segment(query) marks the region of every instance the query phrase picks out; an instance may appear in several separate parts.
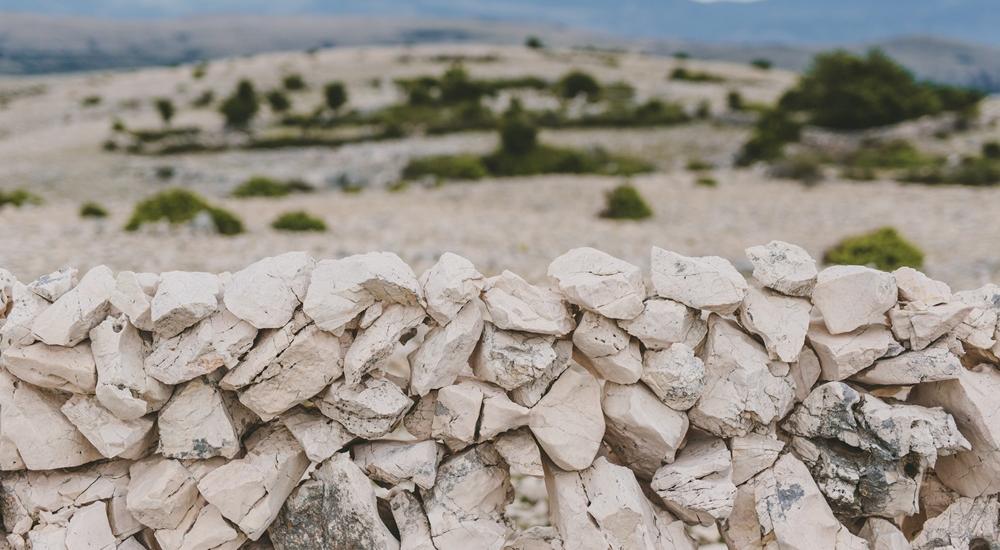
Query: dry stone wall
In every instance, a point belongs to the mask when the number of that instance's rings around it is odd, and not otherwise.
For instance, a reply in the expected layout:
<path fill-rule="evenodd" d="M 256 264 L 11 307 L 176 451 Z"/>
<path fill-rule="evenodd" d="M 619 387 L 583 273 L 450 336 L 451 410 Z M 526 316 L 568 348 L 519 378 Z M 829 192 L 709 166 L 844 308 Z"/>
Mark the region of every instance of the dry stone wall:
<path fill-rule="evenodd" d="M 447 253 L 420 278 L 393 253 L 373 253 L 320 262 L 298 251 L 262 260 L 237 273 L 114 273 L 102 265 L 83 274 L 68 268 L 24 284 L 0 269 L 0 507 L 5 547 L 54 550 L 271 548 L 285 549 L 690 549 L 692 525 L 717 526 L 731 549 L 995 548 L 1000 537 L 1000 331 L 1000 286 L 958 292 L 908 267 L 889 273 L 852 265 L 818 269 L 802 248 L 776 241 L 746 250 L 754 272 L 747 278 L 721 257 L 687 257 L 654 247 L 649 272 L 592 248 L 575 249 L 552 261 L 546 286 L 532 285 L 511 271 L 486 278 L 467 260 Z M 509 512 L 516 480 L 543 478 L 549 515 L 543 526 L 520 528 Z"/>

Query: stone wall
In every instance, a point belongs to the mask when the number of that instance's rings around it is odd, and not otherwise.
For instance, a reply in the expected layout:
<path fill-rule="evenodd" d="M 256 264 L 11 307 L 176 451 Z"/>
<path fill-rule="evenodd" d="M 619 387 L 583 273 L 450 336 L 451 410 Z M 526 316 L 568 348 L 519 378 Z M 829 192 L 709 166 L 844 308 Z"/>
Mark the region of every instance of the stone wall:
<path fill-rule="evenodd" d="M 420 278 L 393 253 L 373 253 L 319 262 L 298 251 L 262 260 L 234 274 L 113 272 L 102 265 L 81 275 L 69 268 L 24 285 L 0 269 L 0 509 L 7 546 L 39 549 L 380 549 L 684 549 L 696 547 L 693 525 L 717 526 L 731 548 L 966 548 L 999 540 L 1000 451 L 999 286 L 958 293 L 908 267 L 889 273 L 853 266 L 822 270 L 801 248 L 778 241 L 746 250 L 755 271 L 747 278 L 719 257 L 686 257 L 654 247 L 650 273 L 594 249 L 575 249 L 551 262 L 547 286 L 532 285 L 510 271 L 487 279 L 466 259 L 448 253 Z M 549 514 L 527 519 L 512 512 L 516 486 L 543 478 Z"/>

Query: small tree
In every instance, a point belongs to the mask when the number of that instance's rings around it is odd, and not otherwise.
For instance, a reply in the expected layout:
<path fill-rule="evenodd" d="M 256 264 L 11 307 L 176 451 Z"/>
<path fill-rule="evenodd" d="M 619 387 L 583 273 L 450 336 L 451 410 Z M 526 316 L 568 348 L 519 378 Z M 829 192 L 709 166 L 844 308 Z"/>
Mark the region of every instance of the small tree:
<path fill-rule="evenodd" d="M 305 82 L 301 75 L 297 74 L 291 74 L 284 77 L 282 82 L 285 89 L 289 91 L 296 91 L 304 89 L 306 86 Z"/>
<path fill-rule="evenodd" d="M 272 111 L 279 113 L 287 111 L 291 106 L 289 99 L 281 90 L 273 90 L 267 93 L 266 98 Z"/>
<path fill-rule="evenodd" d="M 589 101 L 595 101 L 600 96 L 601 90 L 601 86 L 594 77 L 587 73 L 582 71 L 576 70 L 568 73 L 561 78 L 558 84 L 558 88 L 560 96 L 567 99 L 571 99 L 584 94 Z"/>
<path fill-rule="evenodd" d="M 729 109 L 733 111 L 742 111 L 745 107 L 744 103 L 743 98 L 740 92 L 736 90 L 732 90 L 727 93 L 727 104 Z"/>
<path fill-rule="evenodd" d="M 257 94 L 251 82 L 247 80 L 241 80 L 238 84 L 236 90 L 223 103 L 219 109 L 225 118 L 227 127 L 239 129 L 246 129 L 250 122 L 257 113 L 259 108 Z"/>
<path fill-rule="evenodd" d="M 751 65 L 758 69 L 765 70 L 769 70 L 773 65 L 770 59 L 763 58 L 756 58 L 751 61 Z"/>
<path fill-rule="evenodd" d="M 348 98 L 346 89 L 342 82 L 334 81 L 325 85 L 324 92 L 325 102 L 328 108 L 335 112 L 336 112 L 346 103 Z"/>
<path fill-rule="evenodd" d="M 544 44 L 540 38 L 536 36 L 532 35 L 533 36 L 528 36 L 525 42 L 526 48 L 538 50 L 544 48 Z"/>
<path fill-rule="evenodd" d="M 155 100 L 155 107 L 159 114 L 165 126 L 169 126 L 175 113 L 175 108 L 173 104 L 169 99 L 163 98 L 159 98 Z"/>
<path fill-rule="evenodd" d="M 629 183 L 623 183 L 606 193 L 606 208 L 600 213 L 601 217 L 612 219 L 623 219 L 640 220 L 652 216 L 652 211 L 637 189 Z"/>
<path fill-rule="evenodd" d="M 530 120 L 522 108 L 520 102 L 514 100 L 501 120 L 500 129 L 501 147 L 504 152 L 515 155 L 524 155 L 534 150 L 537 146 L 537 128 Z"/>

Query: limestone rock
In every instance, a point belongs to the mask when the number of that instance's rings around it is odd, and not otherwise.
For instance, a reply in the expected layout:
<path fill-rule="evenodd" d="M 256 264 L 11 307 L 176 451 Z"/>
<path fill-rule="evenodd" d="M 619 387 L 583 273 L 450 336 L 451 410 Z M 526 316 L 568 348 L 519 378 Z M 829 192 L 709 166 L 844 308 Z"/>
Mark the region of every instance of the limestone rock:
<path fill-rule="evenodd" d="M 739 310 L 739 314 L 742 325 L 749 331 L 762 339 L 771 359 L 775 359 L 790 363 L 796 361 L 804 345 L 806 334 L 809 328 L 811 305 L 808 300 L 785 296 L 766 289 L 750 288 Z"/>
<path fill-rule="evenodd" d="M 10 304 L 6 312 L 6 318 L 0 326 L 0 351 L 13 347 L 30 345 L 37 340 L 32 331 L 32 325 L 36 317 L 50 306 L 49 302 L 32 292 L 24 285 L 16 281 L 11 282 L 10 293 Z"/>
<path fill-rule="evenodd" d="M 235 367 L 240 357 L 253 345 L 258 330 L 248 323 L 241 320 L 226 309 L 222 309 L 175 336 L 160 341 L 145 360 L 145 369 L 150 375 L 166 384 L 178 384 L 212 372 L 222 367 Z"/>
<path fill-rule="evenodd" d="M 509 466 L 510 475 L 534 476 L 539 477 L 544 475 L 540 450 L 535 440 L 527 429 L 520 429 L 500 434 L 496 439 L 493 446 Z"/>
<path fill-rule="evenodd" d="M 892 273 L 897 283 L 900 301 L 907 302 L 919 302 L 928 306 L 946 303 L 951 299 L 952 293 L 951 288 L 945 283 L 931 279 L 921 272 L 908 266 L 898 268 Z"/>
<path fill-rule="evenodd" d="M 65 536 L 67 550 L 89 550 L 93 549 L 108 550 L 115 548 L 116 542 L 109 523 L 106 503 L 99 501 L 90 504 L 76 511 L 68 523 Z"/>
<path fill-rule="evenodd" d="M 704 364 L 689 347 L 680 342 L 662 351 L 647 351 L 643 357 L 643 369 L 641 377 L 642 382 L 651 389 L 662 402 L 674 410 L 682 411 L 690 409 L 700 397 L 705 385 L 706 372 Z"/>
<path fill-rule="evenodd" d="M 440 325 L 446 325 L 455 318 L 468 302 L 478 297 L 485 284 L 485 278 L 468 259 L 446 251 L 435 264 L 420 277 L 420 282 L 427 304 L 427 313 Z"/>
<path fill-rule="evenodd" d="M 998 350 L 997 336 L 998 318 L 1000 314 L 1000 285 L 990 284 L 974 290 L 955 293 L 954 297 L 958 302 L 970 305 L 974 308 L 956 328 L 953 333 L 967 348 L 984 351 L 995 357 Z"/>
<path fill-rule="evenodd" d="M 812 297 L 812 301 L 822 316 L 827 330 L 834 335 L 847 333 L 869 324 L 880 324 L 885 322 L 885 313 L 896 303 L 898 291 L 892 274 L 861 266 L 832 266 L 820 272 Z"/>
<path fill-rule="evenodd" d="M 947 349 L 942 347 L 933 347 L 925 350 L 905 352 L 896 357 L 878 360 L 872 367 L 852 376 L 851 380 L 865 384 L 880 385 L 896 385 L 919 384 L 927 382 L 934 382 L 958 378 L 963 368 L 958 358 Z"/>
<path fill-rule="evenodd" d="M 513 499 L 513 492 L 506 467 L 498 453 L 490 444 L 480 444 L 447 458 L 439 465 L 436 483 L 433 488 L 423 493 L 425 510 L 430 524 L 432 539 L 437 548 L 473 548 L 487 550 L 501 550 L 510 530 L 503 518 L 504 507 Z"/>
<path fill-rule="evenodd" d="M 412 270 L 397 255 L 386 252 L 373 252 L 335 260 L 323 260 L 318 262 L 313 270 L 307 294 L 303 303 L 304 312 L 322 329 L 337 333 L 350 321 L 378 300 L 410 306 L 421 305 L 423 301 L 421 288 Z"/>
<path fill-rule="evenodd" d="M 494 325 L 500 329 L 558 336 L 566 335 L 573 330 L 575 323 L 560 295 L 547 289 L 532 285 L 519 276 L 509 271 L 504 271 L 501 275 L 487 279 L 483 299 Z"/>
<path fill-rule="evenodd" d="M 651 487 L 662 500 L 669 510 L 688 523 L 712 524 L 717 520 L 724 520 L 732 510 L 737 487 L 733 484 L 731 455 L 722 439 L 700 439 L 689 442 L 673 462 L 660 468 L 653 477 Z"/>
<path fill-rule="evenodd" d="M 807 337 L 812 348 L 818 357 L 822 371 L 822 379 L 832 381 L 843 380 L 872 365 L 874 361 L 898 346 L 888 329 L 880 325 L 868 325 L 845 334 L 831 334 L 822 322 L 814 321 L 810 326 Z"/>
<path fill-rule="evenodd" d="M 391 497 L 390 504 L 393 518 L 400 532 L 399 550 L 436 550 L 431 537 L 430 526 L 421 503 L 411 492 L 401 491 Z"/>
<path fill-rule="evenodd" d="M 344 375 L 348 384 L 357 385 L 365 375 L 373 371 L 381 371 L 387 364 L 393 351 L 400 345 L 401 338 L 424 320 L 426 314 L 422 307 L 393 304 L 386 306 L 381 316 L 368 328 L 360 332 L 344 357 Z"/>
<path fill-rule="evenodd" d="M 160 434 L 159 452 L 166 457 L 179 458 L 209 458 L 215 456 L 234 457 L 240 450 L 240 431 L 232 409 L 241 405 L 225 399 L 221 390 L 203 379 L 199 378 L 188 382 L 178 388 L 158 414 L 158 426 Z"/>
<path fill-rule="evenodd" d="M 164 550 L 210 549 L 215 550 L 235 550 L 241 547 L 246 540 L 245 536 L 229 524 L 216 507 L 209 504 L 199 503 L 199 505 L 192 507 L 177 528 L 166 530 L 156 530 L 155 537 L 157 544 Z"/>
<path fill-rule="evenodd" d="M 151 317 L 151 311 L 152 299 L 159 284 L 159 275 L 123 271 L 118 273 L 115 282 L 115 286 L 110 295 L 110 302 L 116 309 L 127 316 L 131 324 L 140 330 L 152 331 L 154 327 Z"/>
<path fill-rule="evenodd" d="M 573 334 L 573 342 L 589 360 L 594 369 L 603 377 L 612 382 L 627 384 L 635 383 L 642 374 L 642 358 L 638 342 L 633 342 L 627 333 L 610 319 L 587 310 L 583 315 Z"/>
<path fill-rule="evenodd" d="M 40 277 L 27 285 L 28 289 L 39 296 L 50 302 L 54 302 L 70 290 L 77 285 L 77 279 L 78 269 L 67 267 Z"/>
<path fill-rule="evenodd" d="M 86 343 L 79 344 L 74 347 L 53 346 L 38 342 L 28 346 L 11 348 L 5 351 L 2 358 L 3 366 L 12 374 L 25 381 L 40 387 L 75 393 L 94 393 L 96 385 L 96 368 L 90 345 Z"/>
<path fill-rule="evenodd" d="M 671 463 L 687 432 L 688 420 L 685 415 L 666 406 L 648 389 L 640 384 L 621 385 L 609 382 L 604 387 L 602 404 L 606 422 L 605 440 L 630 469 L 643 479 L 649 479 L 665 463 Z"/>
<path fill-rule="evenodd" d="M 647 349 L 659 350 L 668 348 L 675 343 L 683 343 L 693 349 L 699 347 L 707 332 L 707 325 L 702 319 L 699 311 L 672 300 L 660 298 L 651 298 L 645 301 L 643 312 L 633 319 L 619 322 L 620 326 L 631 335 L 639 339 Z"/>
<path fill-rule="evenodd" d="M 226 286 L 223 298 L 226 308 L 239 318 L 249 323 L 258 329 L 277 328 L 287 324 L 305 297 L 315 262 L 309 255 L 303 252 L 290 252 L 281 255 L 262 259 L 233 274 Z"/>
<path fill-rule="evenodd" d="M 209 273 L 172 271 L 161 274 L 161 279 L 151 303 L 150 314 L 154 329 L 162 338 L 169 338 L 174 336 L 215 312 L 218 307 L 218 296 L 221 290 L 218 276 Z"/>
<path fill-rule="evenodd" d="M 745 280 L 728 260 L 715 256 L 695 257 L 687 257 L 653 246 L 651 258 L 652 284 L 658 296 L 674 300 L 696 309 L 703 309 L 722 314 L 729 314 L 735 312 L 745 296 L 748 286 Z"/>
<path fill-rule="evenodd" d="M 579 365 L 572 364 L 556 381 L 545 395 L 531 411 L 529 426 L 541 446 L 551 460 L 561 468 L 568 470 L 578 470 L 588 467 L 595 457 L 604 434 L 605 424 L 601 406 L 601 386 L 595 378 Z"/>
<path fill-rule="evenodd" d="M 611 546 L 605 535 L 592 517 L 588 514 L 589 499 L 584 487 L 580 472 L 572 471 L 562 471 L 546 460 L 543 464 L 551 521 L 561 536 L 566 548 L 585 550 L 605 550 Z"/>
<path fill-rule="evenodd" d="M 811 295 L 817 279 L 816 261 L 801 247 L 781 241 L 774 240 L 767 244 L 747 248 L 745 252 L 753 267 L 752 276 L 763 285 L 788 296 L 807 297 Z"/>
<path fill-rule="evenodd" d="M 757 434 L 750 434 L 740 437 L 734 437 L 730 442 L 732 461 L 732 471 L 733 483 L 740 485 L 762 471 L 772 466 L 777 459 L 784 447 L 784 443 L 772 436 Z"/>
<path fill-rule="evenodd" d="M 770 364 L 766 351 L 755 341 L 740 330 L 735 323 L 713 316 L 709 322 L 709 331 L 705 349 L 706 386 L 698 402 L 688 413 L 691 424 L 719 437 L 728 437 L 745 435 L 758 425 L 765 425 L 785 416 L 794 403 L 794 389 L 788 374 L 787 365 L 780 363 Z"/>
<path fill-rule="evenodd" d="M 251 386 L 244 388 L 239 397 L 240 401 L 263 420 L 267 421 L 322 392 L 327 386 L 341 376 L 341 344 L 338 338 L 312 325 L 298 333 L 288 347 L 256 378 Z"/>
<path fill-rule="evenodd" d="M 75 467 L 103 457 L 61 412 L 64 399 L 21 382 L 15 382 L 9 405 L 5 404 L 0 411 L 0 423 L 3 427 L 4 435 L 14 443 L 26 467 L 30 470 L 46 470 Z"/>
<path fill-rule="evenodd" d="M 799 356 L 797 361 L 789 365 L 790 375 L 794 383 L 796 398 L 796 402 L 800 402 L 806 398 L 820 376 L 822 371 L 820 361 L 817 355 L 809 346 L 803 348 Z"/>
<path fill-rule="evenodd" d="M 297 408 L 282 416 L 281 422 L 289 431 L 302 447 L 311 462 L 320 463 L 328 459 L 356 438 L 339 423 L 313 410 Z"/>
<path fill-rule="evenodd" d="M 956 328 L 973 310 L 972 306 L 958 302 L 953 302 L 930 306 L 925 306 L 918 304 L 909 304 L 903 308 L 894 308 L 889 313 L 893 332 L 899 341 L 908 341 L 911 349 L 918 350 L 924 349 L 936 340 Z"/>
<path fill-rule="evenodd" d="M 479 442 L 491 440 L 499 434 L 527 425 L 530 417 L 530 410 L 511 401 L 505 394 L 484 397 L 482 404 L 482 411 L 479 419 L 478 432 L 478 438 Z"/>
<path fill-rule="evenodd" d="M 148 443 L 154 427 L 154 418 L 144 417 L 132 420 L 121 420 L 99 404 L 96 398 L 75 395 L 62 405 L 61 411 L 105 458 L 112 458 L 124 454 L 138 446 Z"/>
<path fill-rule="evenodd" d="M 170 397 L 172 388 L 149 375 L 144 366 L 148 345 L 136 328 L 130 324 L 126 316 L 108 318 L 90 332 L 91 346 L 97 373 L 96 396 L 99 402 L 121 420 L 135 420 L 160 409 Z"/>
<path fill-rule="evenodd" d="M 470 384 L 458 384 L 440 389 L 437 394 L 437 399 L 432 427 L 432 436 L 442 441 L 453 451 L 461 450 L 474 442 L 483 400 L 483 392 L 477 387 Z"/>
<path fill-rule="evenodd" d="M 542 373 L 534 380 L 509 392 L 509 395 L 514 402 L 526 407 L 534 406 L 548 390 L 553 383 L 570 365 L 574 348 L 572 342 L 568 340 L 557 340 L 554 345 L 556 359 L 548 365 Z"/>
<path fill-rule="evenodd" d="M 593 248 L 585 247 L 574 249 L 557 258 L 549 265 L 548 275 L 556 284 L 568 301 L 582 308 L 612 319 L 632 319 L 641 313 L 643 309 L 642 302 L 646 294 L 641 271 L 638 267 Z"/>
<path fill-rule="evenodd" d="M 1000 539 L 1000 524 L 997 520 L 1000 515 L 1000 498 L 994 495 L 989 497 L 969 498 L 960 498 L 938 516 L 927 521 L 923 529 L 912 542 L 912 547 L 916 550 L 929 550 L 941 548 L 988 548 Z"/>
<path fill-rule="evenodd" d="M 409 359 L 411 368 L 410 387 L 411 394 L 421 396 L 427 395 L 431 390 L 441 388 L 453 384 L 463 369 L 468 367 L 469 360 L 483 332 L 483 317 L 478 300 L 469 300 L 445 325 L 433 328 L 428 333 L 421 346 L 411 354 Z"/>
<path fill-rule="evenodd" d="M 78 285 L 64 294 L 50 306 L 41 311 L 31 324 L 32 331 L 38 339 L 50 345 L 71 347 L 87 338 L 89 331 L 108 315 L 110 308 L 110 295 L 114 288 L 115 282 L 111 270 L 105 266 L 99 266 L 90 270 L 83 276 Z"/>
<path fill-rule="evenodd" d="M 858 535 L 869 543 L 871 550 L 911 550 L 910 543 L 900 530 L 891 522 L 885 519 L 876 517 L 872 517 L 867 520 Z"/>
<path fill-rule="evenodd" d="M 207 474 L 198 483 L 198 489 L 205 500 L 216 507 L 224 517 L 237 524 L 241 531 L 251 540 L 259 539 L 277 516 L 286 499 L 298 483 L 309 464 L 304 452 L 289 432 L 282 426 L 263 434 L 255 433 L 256 440 L 251 442 L 244 457 L 227 463 Z"/>
<path fill-rule="evenodd" d="M 131 465 L 127 497 L 127 509 L 132 516 L 144 525 L 156 529 L 176 529 L 198 500 L 197 481 L 179 461 L 157 457 L 152 457 Z"/>
<path fill-rule="evenodd" d="M 353 388 L 341 382 L 336 382 L 330 386 L 321 401 L 317 403 L 322 413 L 343 425 L 351 434 L 368 439 L 375 439 L 390 433 L 413 403 L 395 384 L 383 379 L 368 378 L 357 388 Z"/>
<path fill-rule="evenodd" d="M 495 384 L 507 390 L 514 390 L 538 379 L 551 368 L 551 364 L 562 359 L 556 348 L 556 341 L 553 337 L 526 333 L 501 330 L 491 324 L 486 324 L 477 350 L 473 360 L 473 369 L 478 379 Z"/>
<path fill-rule="evenodd" d="M 8 434 L 15 426 L 6 423 L 10 417 L 8 413 L 14 408 L 13 401 L 17 380 L 4 370 L 0 368 L 0 472 L 21 470 L 25 469 L 25 465 L 17 449 L 17 445 Z M 0 508 L 0 514 L 2 514 L 2 508 Z"/>
<path fill-rule="evenodd" d="M 414 443 L 382 441 L 364 443 L 353 446 L 354 462 L 372 479 L 394 486 L 406 481 L 411 481 L 423 489 L 430 489 L 435 483 L 439 453 L 438 445 L 433 439 Z"/>
<path fill-rule="evenodd" d="M 265 330 L 261 332 L 253 348 L 248 351 L 243 359 L 222 378 L 219 385 L 224 389 L 233 391 L 253 383 L 292 343 L 296 335 L 308 325 L 308 318 L 300 312 L 295 314 L 290 322 L 281 328 Z"/>

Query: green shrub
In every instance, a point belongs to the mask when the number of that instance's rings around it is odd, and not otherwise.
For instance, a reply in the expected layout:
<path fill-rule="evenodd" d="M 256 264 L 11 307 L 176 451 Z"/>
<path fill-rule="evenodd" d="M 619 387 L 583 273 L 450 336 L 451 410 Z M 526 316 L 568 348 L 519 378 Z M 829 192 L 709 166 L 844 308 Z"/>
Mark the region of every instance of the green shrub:
<path fill-rule="evenodd" d="M 730 90 L 727 94 L 727 105 L 730 110 L 735 111 L 741 111 L 745 109 L 744 101 L 742 95 L 739 91 L 734 90 Z"/>
<path fill-rule="evenodd" d="M 626 183 L 618 186 L 606 193 L 606 207 L 600 214 L 601 218 L 618 219 L 641 220 L 652 216 L 652 211 L 637 189 L 630 184 Z"/>
<path fill-rule="evenodd" d="M 487 171 L 479 157 L 472 155 L 445 155 L 411 159 L 403 171 L 402 175 L 404 179 L 409 180 L 430 177 L 443 180 L 477 180 L 488 176 Z"/>
<path fill-rule="evenodd" d="M 755 126 L 754 131 L 750 139 L 742 148 L 737 159 L 737 164 L 743 166 L 759 161 L 767 161 L 774 160 L 782 156 L 785 144 L 798 141 L 801 131 L 801 124 L 793 118 L 792 114 L 780 109 L 771 109 L 762 112 Z"/>
<path fill-rule="evenodd" d="M 673 58 L 677 60 L 685 60 L 690 58 L 691 57 L 689 53 L 685 51 L 678 51 L 673 54 Z"/>
<path fill-rule="evenodd" d="M 245 129 L 257 113 L 259 108 L 257 95 L 252 83 L 247 80 L 241 80 L 238 84 L 236 90 L 221 104 L 220 111 L 225 118 L 227 127 L 238 129 Z"/>
<path fill-rule="evenodd" d="M 776 178 L 793 179 L 806 184 L 813 184 L 818 182 L 823 178 L 822 165 L 821 161 L 817 156 L 810 154 L 802 153 L 786 159 L 779 160 L 771 166 L 771 175 Z"/>
<path fill-rule="evenodd" d="M 347 101 L 347 92 L 344 83 L 337 81 L 327 83 L 324 87 L 324 98 L 326 106 L 332 111 L 337 112 Z"/>
<path fill-rule="evenodd" d="M 39 205 L 44 202 L 41 197 L 24 189 L 14 189 L 7 191 L 0 189 L 0 207 L 9 205 L 20 208 L 25 205 Z"/>
<path fill-rule="evenodd" d="M 711 177 L 699 177 L 695 182 L 697 186 L 704 187 L 714 188 L 718 186 L 717 180 Z"/>
<path fill-rule="evenodd" d="M 438 84 L 440 91 L 440 101 L 445 104 L 452 104 L 470 102 L 478 102 L 486 92 L 485 88 L 481 83 L 470 78 L 466 70 L 460 65 L 453 65 L 442 76 Z"/>
<path fill-rule="evenodd" d="M 81 101 L 81 105 L 84 107 L 93 107 L 99 105 L 102 101 L 101 96 L 95 95 L 90 95 L 85 97 Z"/>
<path fill-rule="evenodd" d="M 903 181 L 928 184 L 954 184 L 974 186 L 990 186 L 1000 183 L 1000 164 L 997 160 L 984 157 L 965 157 L 956 166 L 946 166 L 937 164 L 930 167 L 914 168 L 904 173 L 901 177 Z"/>
<path fill-rule="evenodd" d="M 686 170 L 696 172 L 710 170 L 715 167 L 711 164 L 699 158 L 691 158 L 686 164 Z"/>
<path fill-rule="evenodd" d="M 990 141 L 982 144 L 981 151 L 982 156 L 989 159 L 1000 160 L 1000 141 Z"/>
<path fill-rule="evenodd" d="M 306 83 L 300 74 L 290 74 L 283 77 L 282 83 L 284 88 L 289 91 L 298 91 L 306 88 Z"/>
<path fill-rule="evenodd" d="M 525 46 L 530 49 L 534 49 L 536 50 L 544 48 L 544 45 L 540 38 L 532 35 L 527 37 L 525 42 Z"/>
<path fill-rule="evenodd" d="M 211 90 L 205 90 L 192 101 L 192 106 L 202 108 L 210 106 L 214 100 L 214 92 Z"/>
<path fill-rule="evenodd" d="M 763 58 L 756 58 L 751 61 L 751 65 L 756 68 L 763 70 L 768 70 L 772 68 L 773 64 L 771 60 Z"/>
<path fill-rule="evenodd" d="M 154 168 L 154 172 L 157 178 L 163 180 L 167 180 L 172 178 L 175 174 L 175 169 L 171 166 L 158 166 Z"/>
<path fill-rule="evenodd" d="M 876 179 L 877 175 L 873 168 L 865 166 L 846 166 L 841 171 L 841 175 L 843 178 L 857 181 L 870 181 Z"/>
<path fill-rule="evenodd" d="M 588 101 L 595 101 L 601 96 L 601 86 L 594 77 L 587 73 L 579 70 L 574 70 L 564 75 L 556 85 L 559 96 L 566 99 L 572 99 L 580 95 L 584 95 Z"/>
<path fill-rule="evenodd" d="M 269 106 L 272 111 L 276 113 L 282 113 L 288 110 L 292 106 L 287 96 L 281 90 L 271 90 L 266 95 Z"/>
<path fill-rule="evenodd" d="M 189 222 L 202 211 L 208 212 L 212 219 L 216 229 L 220 234 L 229 235 L 237 234 L 243 232 L 243 225 L 239 218 L 225 210 L 211 205 L 203 198 L 197 194 L 188 190 L 176 188 L 163 191 L 138 203 L 125 227 L 125 231 L 137 231 L 143 224 L 161 221 L 166 221 L 173 225 Z"/>
<path fill-rule="evenodd" d="M 111 130 L 113 132 L 122 132 L 126 131 L 126 127 L 124 123 L 121 119 L 116 118 L 112 123 Z"/>
<path fill-rule="evenodd" d="M 695 117 L 699 119 L 707 119 L 711 117 L 712 113 L 711 103 L 706 100 L 701 100 L 698 104 L 695 113 Z"/>
<path fill-rule="evenodd" d="M 871 232 L 846 238 L 825 252 L 824 261 L 829 264 L 867 265 L 886 271 L 891 271 L 904 266 L 916 268 L 922 267 L 924 256 L 923 252 L 912 243 L 900 236 L 894 228 L 884 227 Z"/>
<path fill-rule="evenodd" d="M 537 147 L 537 128 L 523 111 L 519 102 L 514 100 L 502 118 L 499 130 L 501 146 L 501 150 L 512 155 L 523 155 L 529 153 Z"/>
<path fill-rule="evenodd" d="M 503 177 L 548 174 L 576 174 L 633 175 L 652 171 L 653 167 L 650 163 L 633 157 L 611 154 L 603 149 L 579 150 L 559 148 L 540 144 L 529 152 L 521 154 L 513 154 L 500 150 L 482 158 L 482 163 L 491 175 Z"/>
<path fill-rule="evenodd" d="M 192 78 L 196 80 L 200 80 L 206 75 L 208 66 L 208 62 L 200 62 L 193 67 L 192 72 Z"/>
<path fill-rule="evenodd" d="M 80 216 L 86 218 L 104 218 L 108 216 L 107 210 L 99 204 L 92 202 L 87 202 L 82 204 L 79 213 Z"/>
<path fill-rule="evenodd" d="M 901 138 L 883 142 L 866 142 L 844 159 L 846 165 L 859 168 L 876 169 L 915 169 L 940 164 L 940 159 L 923 153 L 911 143 Z"/>
<path fill-rule="evenodd" d="M 288 231 L 315 231 L 322 232 L 327 230 L 325 222 L 321 219 L 313 216 L 304 211 L 293 211 L 282 214 L 272 222 L 271 227 L 277 230 Z"/>
<path fill-rule="evenodd" d="M 242 183 L 235 188 L 232 193 L 233 197 L 241 198 L 254 197 L 281 197 L 297 192 L 310 192 L 314 189 L 305 182 L 300 180 L 280 181 L 270 178 L 262 176 L 253 176 Z"/>
<path fill-rule="evenodd" d="M 166 98 L 157 98 L 154 103 L 156 109 L 162 120 L 165 125 L 169 125 L 175 113 L 175 108 L 172 102 Z"/>
<path fill-rule="evenodd" d="M 672 80 L 704 83 L 719 82 L 723 82 L 725 79 L 721 76 L 706 72 L 691 70 L 685 67 L 676 67 L 670 74 L 670 79 Z"/>

